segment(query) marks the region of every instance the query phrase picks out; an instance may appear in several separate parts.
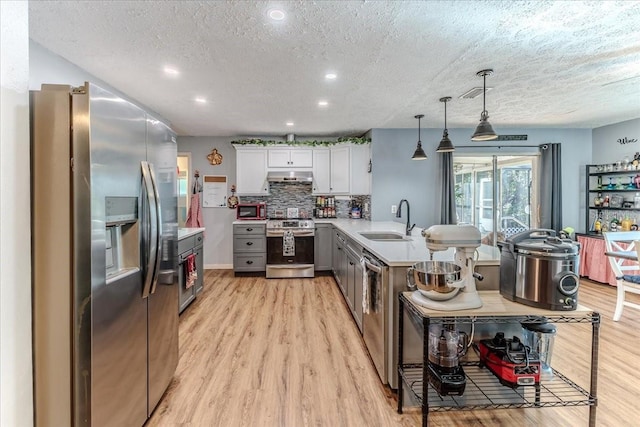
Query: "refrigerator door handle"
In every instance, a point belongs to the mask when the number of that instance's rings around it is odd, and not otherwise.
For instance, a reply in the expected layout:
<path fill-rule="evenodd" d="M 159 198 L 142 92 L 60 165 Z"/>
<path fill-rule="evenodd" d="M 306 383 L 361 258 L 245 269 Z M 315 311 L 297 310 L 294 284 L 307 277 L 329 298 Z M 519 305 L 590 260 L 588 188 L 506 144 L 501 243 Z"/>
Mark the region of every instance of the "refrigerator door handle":
<path fill-rule="evenodd" d="M 162 236 L 163 232 L 162 227 L 162 222 L 160 200 L 158 186 L 152 164 L 147 163 L 149 170 L 153 190 L 153 194 L 155 201 L 154 205 L 155 207 L 156 231 L 156 246 L 153 278 L 150 291 L 150 294 L 156 293 L 155 292 L 158 281 L 162 257 Z"/>
<path fill-rule="evenodd" d="M 157 209 L 155 205 L 155 195 L 149 167 L 147 161 L 142 161 L 141 165 L 143 181 L 143 205 L 147 210 L 148 214 L 146 216 L 148 223 L 142 225 L 146 235 L 142 237 L 146 244 L 145 251 L 146 258 L 147 256 L 142 298 L 147 298 L 150 294 L 154 279 L 157 253 Z"/>

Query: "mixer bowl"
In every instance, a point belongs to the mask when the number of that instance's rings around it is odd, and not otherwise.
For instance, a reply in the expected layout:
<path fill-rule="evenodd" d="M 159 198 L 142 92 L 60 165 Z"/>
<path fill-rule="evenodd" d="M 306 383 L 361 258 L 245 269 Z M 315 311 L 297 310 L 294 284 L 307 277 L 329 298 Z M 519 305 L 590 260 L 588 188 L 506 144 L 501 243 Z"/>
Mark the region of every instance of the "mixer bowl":
<path fill-rule="evenodd" d="M 407 281 L 410 288 L 416 288 L 426 297 L 433 300 L 447 300 L 452 298 L 460 291 L 460 286 L 451 286 L 455 282 L 459 282 L 461 274 L 461 267 L 452 262 L 432 261 L 424 261 L 415 264 L 407 270 Z"/>

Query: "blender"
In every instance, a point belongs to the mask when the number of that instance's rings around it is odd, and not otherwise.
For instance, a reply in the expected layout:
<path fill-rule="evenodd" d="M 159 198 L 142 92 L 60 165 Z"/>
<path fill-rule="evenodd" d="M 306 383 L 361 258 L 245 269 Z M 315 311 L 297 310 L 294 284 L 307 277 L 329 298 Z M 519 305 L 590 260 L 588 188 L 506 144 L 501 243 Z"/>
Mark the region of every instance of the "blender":
<path fill-rule="evenodd" d="M 537 353 L 539 358 L 541 367 L 540 372 L 540 379 L 547 381 L 552 380 L 554 376 L 553 370 L 550 366 L 550 362 L 552 354 L 554 341 L 556 333 L 556 327 L 544 321 L 534 322 L 522 322 L 522 331 L 524 344 L 529 347 L 533 352 Z"/>
<path fill-rule="evenodd" d="M 463 369 L 459 362 L 461 357 L 465 355 L 468 345 L 468 335 L 464 332 L 455 330 L 455 324 L 450 323 L 441 325 L 437 324 L 430 325 L 429 330 L 429 381 L 436 391 L 441 395 L 462 395 L 464 391 L 466 383 L 466 377 Z"/>

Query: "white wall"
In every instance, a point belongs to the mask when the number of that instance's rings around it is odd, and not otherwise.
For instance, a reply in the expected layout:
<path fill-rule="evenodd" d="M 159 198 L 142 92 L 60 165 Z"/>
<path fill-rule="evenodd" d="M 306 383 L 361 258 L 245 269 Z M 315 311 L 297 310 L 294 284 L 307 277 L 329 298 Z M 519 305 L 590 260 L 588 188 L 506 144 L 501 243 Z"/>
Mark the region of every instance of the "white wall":
<path fill-rule="evenodd" d="M 33 425 L 31 323 L 30 213 L 29 108 L 28 88 L 29 70 L 28 1 L 0 1 L 0 120 L 2 124 L 0 132 L 0 426 L 17 427 Z"/>
<path fill-rule="evenodd" d="M 178 152 L 191 152 L 191 179 L 196 168 L 200 170 L 200 183 L 205 175 L 222 175 L 227 176 L 228 195 L 231 195 L 230 191 L 231 185 L 236 183 L 236 159 L 235 150 L 229 141 L 241 138 L 235 137 L 185 137 L 178 137 Z M 233 262 L 233 242 L 232 223 L 236 218 L 236 209 L 222 208 L 202 208 L 203 220 L 206 229 L 204 249 L 204 269 L 231 269 Z M 212 166 L 206 157 L 215 147 L 223 157 L 223 161 L 221 165 Z"/>

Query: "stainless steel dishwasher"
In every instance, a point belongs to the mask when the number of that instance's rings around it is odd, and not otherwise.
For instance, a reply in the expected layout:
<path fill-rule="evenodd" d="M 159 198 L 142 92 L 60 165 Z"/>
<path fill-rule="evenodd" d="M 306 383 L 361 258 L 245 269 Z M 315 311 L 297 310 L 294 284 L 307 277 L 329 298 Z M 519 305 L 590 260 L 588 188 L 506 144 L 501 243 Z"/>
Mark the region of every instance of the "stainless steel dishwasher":
<path fill-rule="evenodd" d="M 364 250 L 363 255 L 365 269 L 364 273 L 366 280 L 366 292 L 368 304 L 368 310 L 363 310 L 363 337 L 369 353 L 383 384 L 387 384 L 387 355 L 386 350 L 388 343 L 386 320 L 387 304 L 386 299 L 388 284 L 389 267 L 378 259 L 368 251 Z"/>

